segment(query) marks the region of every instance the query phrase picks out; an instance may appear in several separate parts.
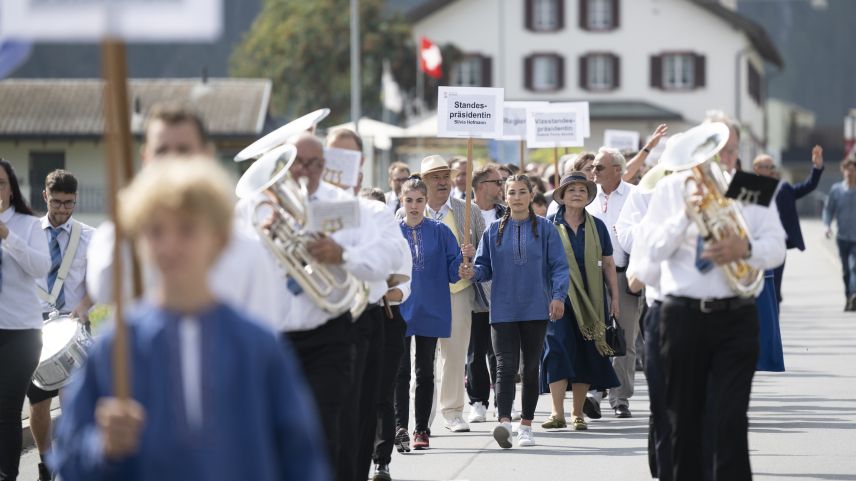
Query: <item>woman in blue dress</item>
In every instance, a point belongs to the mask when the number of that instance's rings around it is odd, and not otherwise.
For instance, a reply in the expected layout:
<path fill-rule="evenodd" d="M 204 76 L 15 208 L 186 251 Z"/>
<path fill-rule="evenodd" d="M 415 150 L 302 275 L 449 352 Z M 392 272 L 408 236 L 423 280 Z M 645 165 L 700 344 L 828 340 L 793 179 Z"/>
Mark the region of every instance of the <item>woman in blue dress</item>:
<path fill-rule="evenodd" d="M 532 183 L 526 175 L 518 175 L 507 178 L 505 189 L 508 208 L 502 218 L 493 222 L 485 231 L 473 266 L 462 265 L 461 276 L 476 282 L 492 281 L 490 305 L 491 336 L 497 364 L 496 393 L 499 423 L 493 431 L 494 438 L 502 448 L 511 448 L 511 411 L 515 390 L 515 376 L 522 353 L 522 413 L 516 441 L 518 446 L 531 446 L 535 444 L 531 426 L 538 397 L 538 372 L 548 320 L 562 318 L 569 279 L 568 266 L 558 233 L 554 226 L 544 218 L 535 215 L 531 205 L 533 196 Z"/>
<path fill-rule="evenodd" d="M 546 429 L 567 428 L 563 403 L 569 383 L 572 390 L 572 427 L 576 430 L 588 429 L 581 410 L 588 389 L 602 390 L 620 385 L 608 356 L 612 353 L 604 339 L 606 314 L 618 316 L 618 304 L 617 279 L 610 238 L 605 224 L 585 211 L 585 207 L 595 198 L 596 186 L 581 172 L 573 172 L 562 179 L 553 196 L 560 205 L 554 221 L 563 243 L 569 266 L 571 283 L 565 299 L 564 317 L 548 325 L 541 369 L 541 393 L 550 392 L 552 399 L 552 416 L 541 426 Z M 609 289 L 611 303 L 607 310 L 604 292 L 604 279 Z"/>
<path fill-rule="evenodd" d="M 779 319 L 779 307 L 775 284 L 774 273 L 771 269 L 765 272 L 765 280 L 763 289 L 756 301 L 759 323 L 759 353 L 755 371 L 785 372 L 785 369 Z"/>
<path fill-rule="evenodd" d="M 409 450 L 409 438 L 407 434 L 409 413 L 410 355 L 411 340 L 415 341 L 415 367 L 416 383 L 414 407 L 415 413 L 415 426 L 413 448 L 419 450 L 429 448 L 429 418 L 433 400 L 435 352 L 438 338 L 448 338 L 451 334 L 451 297 L 449 285 L 460 280 L 458 270 L 462 260 L 462 253 L 452 231 L 444 224 L 424 217 L 427 200 L 427 186 L 420 178 L 411 178 L 402 186 L 401 201 L 405 216 L 400 222 L 401 233 L 409 243 L 413 263 L 411 281 L 411 296 L 400 306 L 400 311 L 407 324 L 405 350 L 402 356 L 395 387 L 395 412 L 397 428 L 395 443 L 400 452 Z M 463 252 L 471 258 L 474 254 L 474 250 L 471 246 Z"/>

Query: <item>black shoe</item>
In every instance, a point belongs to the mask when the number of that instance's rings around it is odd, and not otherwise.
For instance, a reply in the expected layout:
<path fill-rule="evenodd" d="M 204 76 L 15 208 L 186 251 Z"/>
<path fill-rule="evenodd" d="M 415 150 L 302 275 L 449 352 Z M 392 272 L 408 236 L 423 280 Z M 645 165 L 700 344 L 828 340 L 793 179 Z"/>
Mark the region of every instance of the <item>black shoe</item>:
<path fill-rule="evenodd" d="M 620 405 L 614 408 L 615 416 L 618 418 L 631 418 L 632 416 L 631 411 L 630 411 L 628 406 L 624 405 Z"/>
<path fill-rule="evenodd" d="M 391 481 L 391 477 L 388 464 L 384 464 L 382 465 L 376 465 L 375 469 L 375 473 L 371 479 L 371 481 Z"/>
<path fill-rule="evenodd" d="M 591 419 L 600 419 L 602 416 L 601 409 L 598 403 L 594 402 L 590 397 L 586 396 L 582 409 L 585 416 L 589 417 Z"/>
<path fill-rule="evenodd" d="M 410 442 L 411 442 L 408 432 L 405 428 L 399 428 L 394 439 L 394 445 L 399 453 L 411 452 Z"/>
<path fill-rule="evenodd" d="M 47 466 L 42 463 L 39 463 L 38 466 L 39 475 L 38 480 L 41 481 L 52 481 L 53 478 L 51 473 Z"/>
<path fill-rule="evenodd" d="M 848 297 L 847 303 L 845 307 L 845 311 L 848 312 L 856 311 L 856 294 L 853 294 Z"/>

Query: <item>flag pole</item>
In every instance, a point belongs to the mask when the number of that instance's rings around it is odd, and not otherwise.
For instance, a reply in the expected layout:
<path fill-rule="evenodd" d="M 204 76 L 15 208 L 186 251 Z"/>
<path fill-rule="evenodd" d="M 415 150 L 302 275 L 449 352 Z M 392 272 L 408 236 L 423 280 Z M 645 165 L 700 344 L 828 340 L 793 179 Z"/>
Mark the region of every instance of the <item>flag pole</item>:
<path fill-rule="evenodd" d="M 360 72 L 360 57 L 359 52 L 360 48 L 359 35 L 359 0 L 350 0 L 350 60 L 351 80 L 351 119 L 354 125 L 354 131 L 359 134 L 359 120 L 361 116 Z"/>
<path fill-rule="evenodd" d="M 471 186 L 472 182 L 472 169 L 473 147 L 473 138 L 469 136 L 467 143 L 467 162 L 466 167 L 465 202 L 466 206 L 464 214 L 464 232 L 461 237 L 462 239 L 462 244 L 467 243 L 471 243 L 471 216 L 472 194 L 472 190 Z M 470 259 L 464 258 L 464 264 L 468 263 Z"/>

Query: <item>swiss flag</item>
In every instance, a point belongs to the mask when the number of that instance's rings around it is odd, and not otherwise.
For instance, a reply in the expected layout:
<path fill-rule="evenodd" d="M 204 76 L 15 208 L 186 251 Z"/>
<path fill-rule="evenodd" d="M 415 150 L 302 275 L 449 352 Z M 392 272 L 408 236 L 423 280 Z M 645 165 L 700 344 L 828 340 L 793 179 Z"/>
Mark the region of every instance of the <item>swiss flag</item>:
<path fill-rule="evenodd" d="M 419 55 L 419 64 L 421 71 L 425 73 L 429 76 L 438 79 L 442 79 L 442 56 L 439 48 L 433 43 L 425 37 L 421 37 L 421 43 Z"/>

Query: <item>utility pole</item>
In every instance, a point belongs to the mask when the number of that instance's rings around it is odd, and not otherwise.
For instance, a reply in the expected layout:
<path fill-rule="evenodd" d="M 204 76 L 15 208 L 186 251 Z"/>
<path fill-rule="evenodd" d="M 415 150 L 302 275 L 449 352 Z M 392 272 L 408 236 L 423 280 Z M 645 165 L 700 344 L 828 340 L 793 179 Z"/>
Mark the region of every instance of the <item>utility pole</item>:
<path fill-rule="evenodd" d="M 351 35 L 350 48 L 351 92 L 351 119 L 354 125 L 354 129 L 358 134 L 359 126 L 359 120 L 361 116 L 361 105 L 360 64 L 359 22 L 359 0 L 350 0 L 350 7 L 351 11 L 350 20 L 350 31 Z"/>

